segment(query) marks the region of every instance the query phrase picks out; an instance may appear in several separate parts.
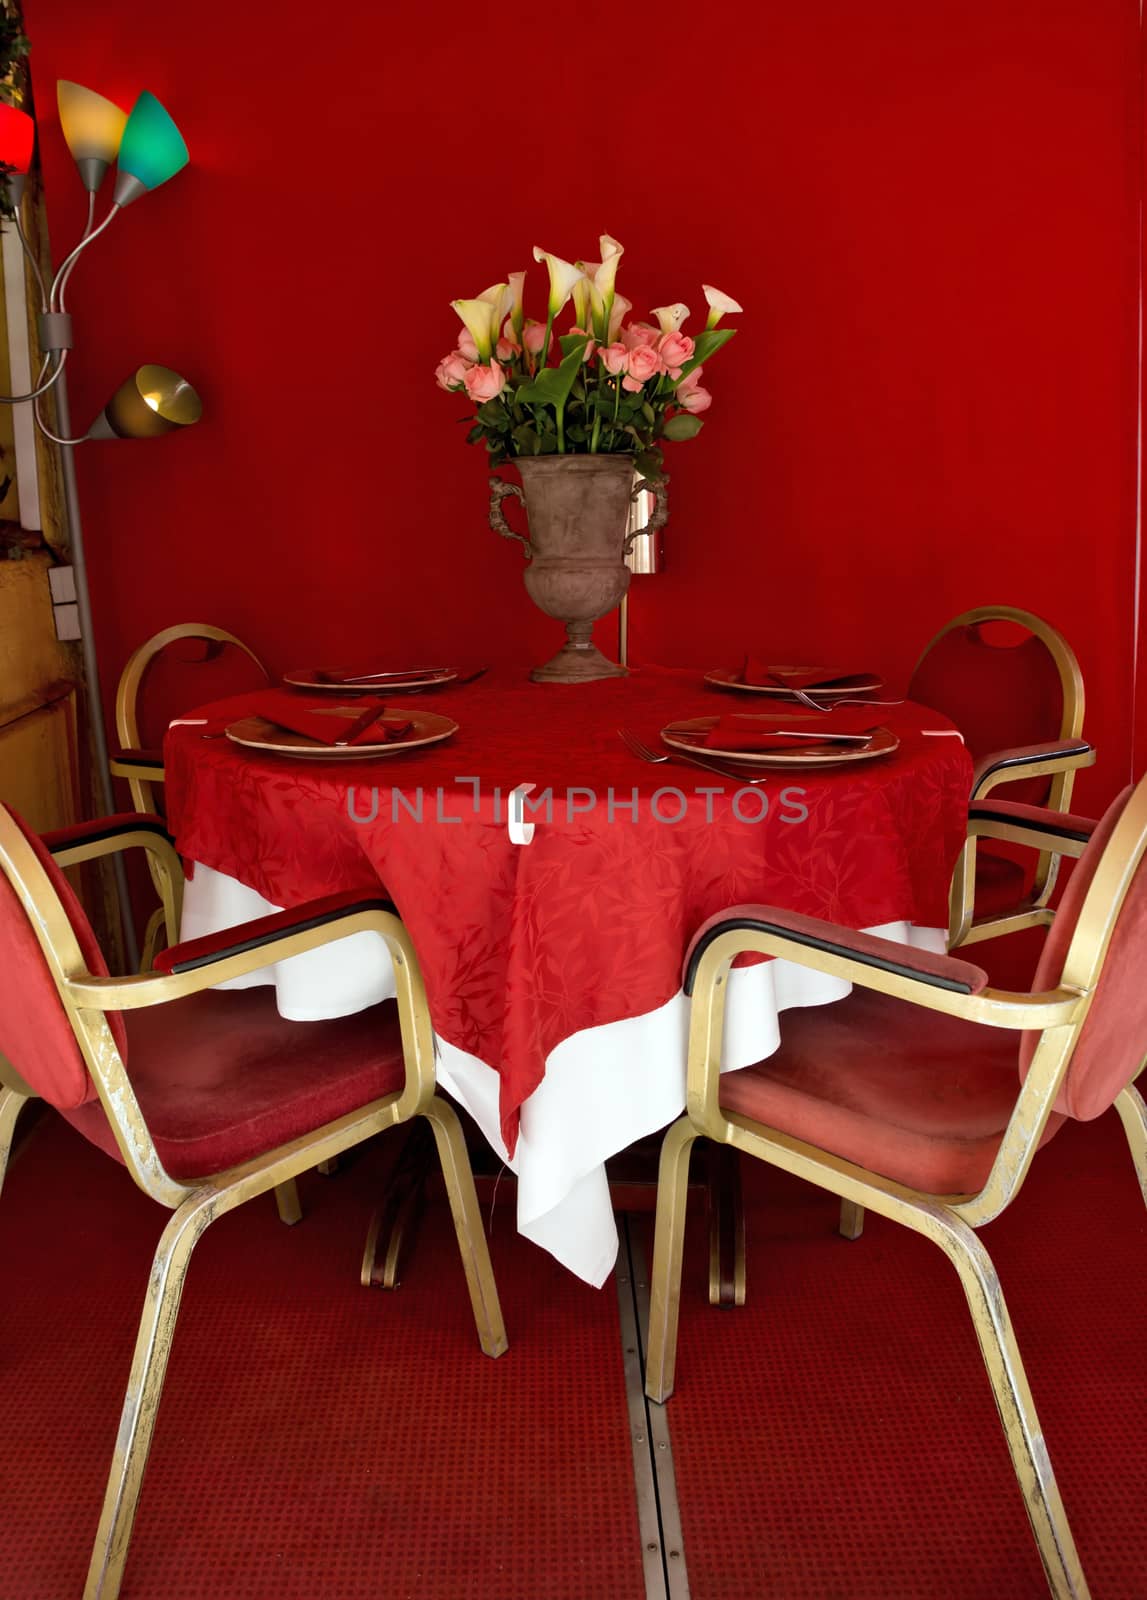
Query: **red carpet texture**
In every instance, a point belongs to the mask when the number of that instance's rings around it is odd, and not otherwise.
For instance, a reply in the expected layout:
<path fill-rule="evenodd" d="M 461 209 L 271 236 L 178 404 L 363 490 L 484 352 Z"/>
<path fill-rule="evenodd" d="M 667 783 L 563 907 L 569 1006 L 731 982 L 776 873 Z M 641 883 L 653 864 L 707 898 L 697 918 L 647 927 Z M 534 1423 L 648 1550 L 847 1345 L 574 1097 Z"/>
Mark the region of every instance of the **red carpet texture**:
<path fill-rule="evenodd" d="M 686 1257 L 676 1392 L 668 1404 L 693 1600 L 1038 1600 L 1047 1590 L 958 1279 L 937 1247 L 871 1215 L 858 1241 L 838 1237 L 834 1198 L 746 1160 L 748 1303 L 741 1311 L 714 1311 L 707 1305 L 704 1238 L 696 1231 Z M 1142 1600 L 1147 1594 L 1147 1457 L 1147 1370 L 1142 1355 L 1147 1316 L 1147 1215 L 1117 1117 L 1113 1111 L 1096 1123 L 1068 1126 L 1039 1157 L 1013 1209 L 980 1233 L 1000 1273 L 1050 1454 L 1094 1600 Z"/>
<path fill-rule="evenodd" d="M 311 1175 L 300 1183 L 306 1219 L 292 1229 L 277 1222 L 272 1197 L 250 1203 L 210 1228 L 193 1257 L 123 1589 L 124 1600 L 475 1600 L 489 1596 L 640 1600 L 643 1589 L 615 1293 L 585 1287 L 513 1233 L 513 1191 L 500 1192 L 491 1247 L 512 1347 L 498 1362 L 480 1354 L 445 1199 L 431 1201 L 407 1278 L 396 1294 L 358 1287 L 360 1254 L 386 1155 L 386 1138 L 332 1180 Z M 124 1171 L 53 1117 L 44 1117 L 17 1155 L 0 1201 L 0 1354 L 7 1405 L 0 1455 L 1 1600 L 79 1600 L 99 1513 L 148 1265 L 166 1213 L 136 1190 Z"/>

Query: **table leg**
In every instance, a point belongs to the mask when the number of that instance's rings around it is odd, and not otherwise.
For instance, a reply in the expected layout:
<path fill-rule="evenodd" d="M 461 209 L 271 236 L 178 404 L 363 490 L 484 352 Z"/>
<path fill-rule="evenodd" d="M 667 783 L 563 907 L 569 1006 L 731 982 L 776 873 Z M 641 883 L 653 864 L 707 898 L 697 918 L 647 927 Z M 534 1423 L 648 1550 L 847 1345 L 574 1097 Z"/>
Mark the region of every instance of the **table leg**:
<path fill-rule="evenodd" d="M 392 1170 L 383 1200 L 373 1215 L 364 1248 L 360 1278 L 363 1287 L 377 1286 L 393 1290 L 399 1286 L 403 1264 L 413 1244 L 425 1205 L 427 1180 L 437 1166 L 433 1134 L 424 1119 L 418 1118 L 411 1126 L 403 1149 Z"/>
<path fill-rule="evenodd" d="M 745 1227 L 739 1152 L 728 1146 L 710 1142 L 706 1147 L 709 1232 L 709 1300 L 712 1305 L 743 1306 L 746 1292 Z"/>

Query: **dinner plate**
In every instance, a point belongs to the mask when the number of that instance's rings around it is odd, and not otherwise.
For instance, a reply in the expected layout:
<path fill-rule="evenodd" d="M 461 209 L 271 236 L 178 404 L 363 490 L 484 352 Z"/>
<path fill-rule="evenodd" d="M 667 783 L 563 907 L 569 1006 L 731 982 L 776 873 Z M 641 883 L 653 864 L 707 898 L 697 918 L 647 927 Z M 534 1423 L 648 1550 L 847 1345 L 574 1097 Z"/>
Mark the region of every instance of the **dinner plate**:
<path fill-rule="evenodd" d="M 779 684 L 758 685 L 745 683 L 740 672 L 732 669 L 719 669 L 704 674 L 704 681 L 717 687 L 793 701 L 796 697 L 793 689 Z M 876 692 L 884 688 L 883 678 L 870 674 L 844 687 L 830 685 L 804 686 L 802 692 L 813 698 L 841 699 Z"/>
<path fill-rule="evenodd" d="M 717 748 L 704 743 L 706 736 L 719 720 L 715 716 L 674 721 L 661 730 L 662 741 L 668 746 L 685 752 L 757 766 L 784 768 L 817 768 L 868 761 L 889 755 L 897 749 L 900 741 L 896 735 L 884 727 L 876 728 L 869 743 L 863 746 L 825 744 L 814 747 L 799 747 L 792 750 L 749 751 Z"/>
<path fill-rule="evenodd" d="M 296 758 L 328 761 L 388 757 L 444 741 L 458 730 L 458 723 L 451 718 L 435 713 L 403 709 L 396 713 L 412 722 L 411 733 L 400 739 L 378 744 L 361 743 L 330 747 L 304 735 L 291 732 L 260 716 L 250 716 L 237 721 L 226 729 L 227 738 L 239 745 L 268 753 L 284 754 Z M 358 708 L 331 708 L 331 717 L 343 716 L 351 721 Z"/>
<path fill-rule="evenodd" d="M 456 669 L 444 668 L 414 668 L 361 681 L 335 683 L 319 677 L 317 669 L 309 668 L 294 669 L 284 674 L 283 681 L 290 686 L 311 691 L 332 692 L 343 695 L 354 694 L 376 694 L 448 683 L 457 677 Z"/>

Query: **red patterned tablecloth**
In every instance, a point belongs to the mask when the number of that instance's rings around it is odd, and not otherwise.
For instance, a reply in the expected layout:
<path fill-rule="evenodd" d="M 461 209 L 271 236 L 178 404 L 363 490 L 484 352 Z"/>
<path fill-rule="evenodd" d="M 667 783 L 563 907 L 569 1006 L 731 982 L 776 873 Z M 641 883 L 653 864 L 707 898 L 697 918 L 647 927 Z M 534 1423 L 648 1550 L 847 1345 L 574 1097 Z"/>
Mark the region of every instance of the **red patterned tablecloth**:
<path fill-rule="evenodd" d="M 513 1150 L 520 1106 L 543 1079 L 548 1052 L 576 1031 L 653 1011 L 679 991 L 684 950 L 697 924 L 729 904 L 762 901 L 862 929 L 896 921 L 946 927 L 949 878 L 965 832 L 972 762 L 941 716 L 909 702 L 872 710 L 902 741 L 893 757 L 851 767 L 771 775 L 767 786 L 740 792 L 720 779 L 684 765 L 643 765 L 622 746 L 616 729 L 629 726 L 653 746 L 660 728 L 674 718 L 766 709 L 765 704 L 708 689 L 695 671 L 646 667 L 623 679 L 576 686 L 535 685 L 509 672 L 401 703 L 453 716 L 461 730 L 447 743 L 383 759 L 305 762 L 251 752 L 191 725 L 171 728 L 164 743 L 169 814 L 181 854 L 239 880 L 283 908 L 335 891 L 386 886 L 410 930 L 422 962 L 436 1031 L 500 1072 L 503 1137 Z M 526 814 L 539 825 L 528 848 L 511 842 L 506 825 L 509 792 L 526 782 L 553 793 L 552 808 Z M 242 715 L 243 696 L 188 715 Z"/>

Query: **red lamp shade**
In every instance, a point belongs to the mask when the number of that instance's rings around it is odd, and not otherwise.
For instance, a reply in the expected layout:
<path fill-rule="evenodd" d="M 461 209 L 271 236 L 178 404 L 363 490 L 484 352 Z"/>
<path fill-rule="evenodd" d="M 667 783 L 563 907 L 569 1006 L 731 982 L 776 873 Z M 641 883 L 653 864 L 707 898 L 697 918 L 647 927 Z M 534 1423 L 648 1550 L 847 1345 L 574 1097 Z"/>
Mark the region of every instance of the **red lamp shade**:
<path fill-rule="evenodd" d="M 34 121 L 30 115 L 6 103 L 0 102 L 0 161 L 11 173 L 26 174 L 31 164 L 33 154 L 35 131 Z"/>

